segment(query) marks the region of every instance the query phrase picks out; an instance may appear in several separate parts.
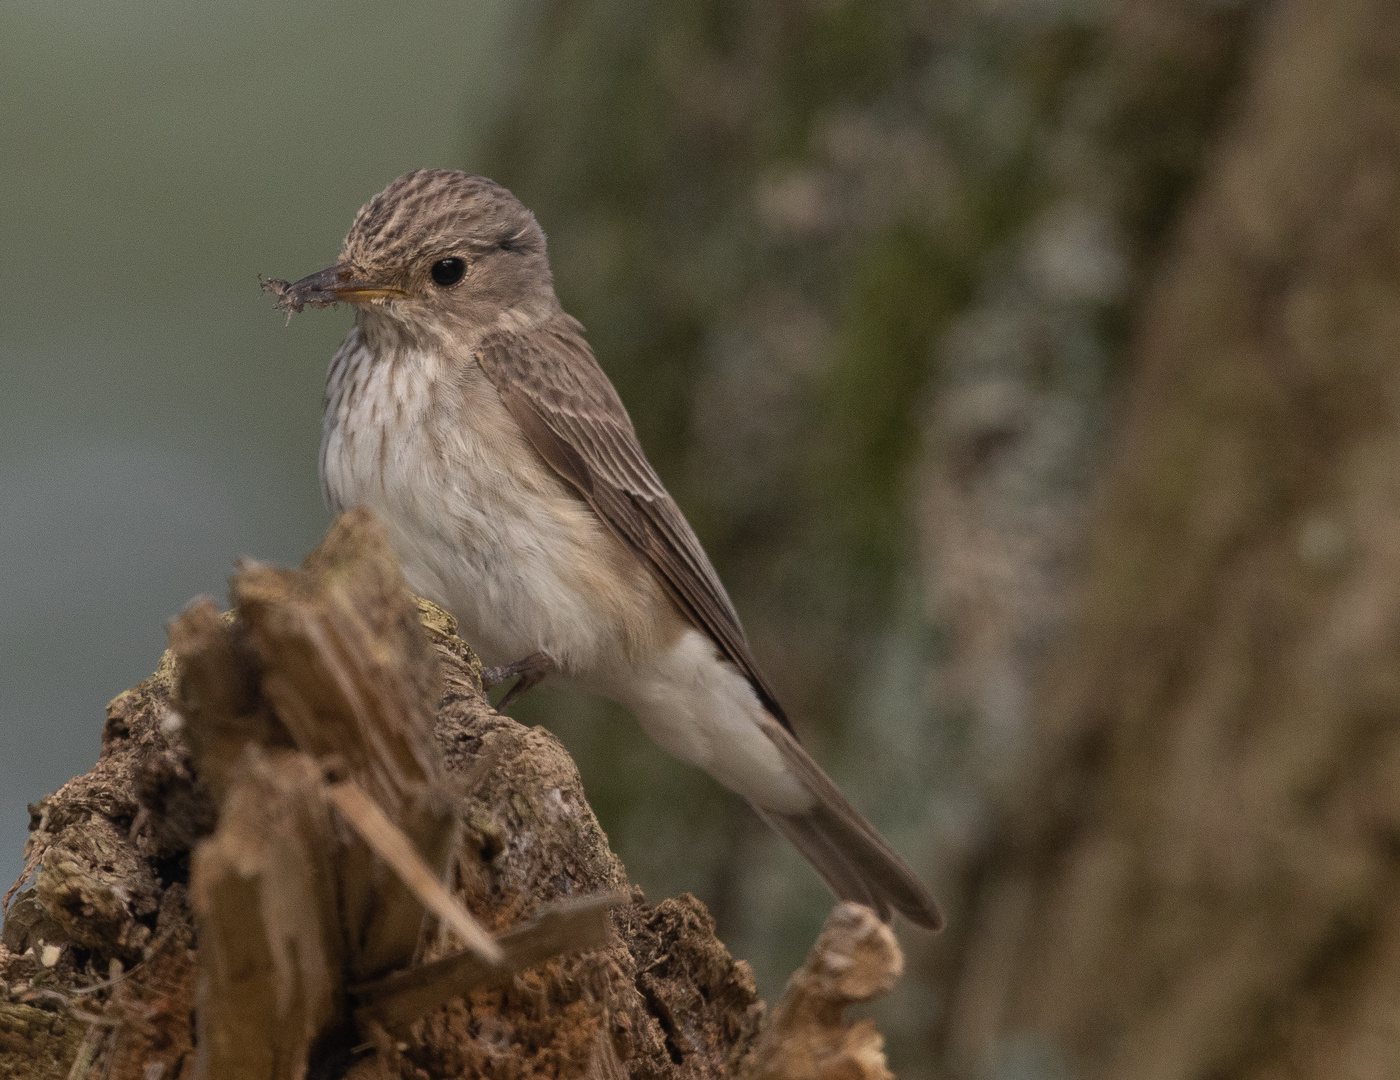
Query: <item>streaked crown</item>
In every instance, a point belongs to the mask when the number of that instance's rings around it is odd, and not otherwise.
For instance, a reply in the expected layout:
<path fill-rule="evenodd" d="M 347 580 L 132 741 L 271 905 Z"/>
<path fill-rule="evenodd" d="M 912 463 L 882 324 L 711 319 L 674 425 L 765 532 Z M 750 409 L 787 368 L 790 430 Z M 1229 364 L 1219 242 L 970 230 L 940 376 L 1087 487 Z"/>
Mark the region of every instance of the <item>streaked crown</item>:
<path fill-rule="evenodd" d="M 434 314 L 481 325 L 505 309 L 555 304 L 544 233 L 532 214 L 509 190 L 489 179 L 454 170 L 424 169 L 401 175 L 360 209 L 343 244 L 340 264 L 369 282 L 402 290 L 403 300 L 376 307 L 376 313 L 416 322 Z M 447 282 L 433 269 L 444 260 L 461 260 L 460 277 Z"/>
<path fill-rule="evenodd" d="M 509 190 L 487 178 L 455 170 L 421 169 L 399 176 L 360 209 L 345 240 L 341 259 L 367 267 L 401 264 L 430 252 L 496 246 L 503 242 L 527 245 L 535 241 L 542 250 L 545 238 L 533 215 Z"/>

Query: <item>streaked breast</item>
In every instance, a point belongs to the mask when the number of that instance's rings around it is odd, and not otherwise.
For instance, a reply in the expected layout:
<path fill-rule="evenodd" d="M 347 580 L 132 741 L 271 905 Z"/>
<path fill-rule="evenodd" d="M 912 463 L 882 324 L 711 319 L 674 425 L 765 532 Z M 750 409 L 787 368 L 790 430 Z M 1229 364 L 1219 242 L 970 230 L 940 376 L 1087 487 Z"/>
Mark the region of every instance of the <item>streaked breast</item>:
<path fill-rule="evenodd" d="M 608 531 L 592 510 L 533 450 L 480 367 L 409 349 L 374 355 L 358 329 L 352 331 L 332 362 L 327 381 L 320 472 L 328 504 L 337 512 L 354 505 L 369 505 L 387 526 L 411 586 L 457 615 L 464 635 L 490 663 L 510 662 L 542 649 L 569 673 L 588 681 L 675 636 L 677 614 L 650 571 Z"/>

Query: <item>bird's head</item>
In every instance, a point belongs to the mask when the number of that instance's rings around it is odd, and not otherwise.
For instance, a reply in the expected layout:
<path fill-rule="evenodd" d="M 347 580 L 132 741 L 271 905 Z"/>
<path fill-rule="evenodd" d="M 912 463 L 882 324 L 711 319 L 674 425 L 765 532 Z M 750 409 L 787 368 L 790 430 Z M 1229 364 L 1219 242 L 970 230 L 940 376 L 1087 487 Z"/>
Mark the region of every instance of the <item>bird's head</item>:
<path fill-rule="evenodd" d="M 505 188 L 488 179 L 453 170 L 420 170 L 402 175 L 374 197 L 357 214 L 335 265 L 290 284 L 278 281 L 264 284 L 279 295 L 279 306 L 290 313 L 306 305 L 323 306 L 346 301 L 358 307 L 357 320 L 371 325 L 387 323 L 402 331 L 450 333 L 491 325 L 507 317 L 526 323 L 545 316 L 557 307 L 547 256 L 545 235 L 530 211 Z"/>

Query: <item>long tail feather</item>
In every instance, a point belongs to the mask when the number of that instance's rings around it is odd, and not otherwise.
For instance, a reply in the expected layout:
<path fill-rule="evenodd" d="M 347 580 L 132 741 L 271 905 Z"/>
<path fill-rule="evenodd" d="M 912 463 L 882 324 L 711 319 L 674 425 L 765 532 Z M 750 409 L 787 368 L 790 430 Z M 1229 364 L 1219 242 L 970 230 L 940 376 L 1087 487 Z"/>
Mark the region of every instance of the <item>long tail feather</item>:
<path fill-rule="evenodd" d="M 811 809 L 798 814 L 786 814 L 759 808 L 760 814 L 798 849 L 838 897 L 870 906 L 887 922 L 896 910 L 916 924 L 937 931 L 945 925 L 943 915 L 926 887 L 869 822 L 864 819 L 790 733 L 774 720 L 764 725 L 765 732 L 778 746 L 787 764 L 817 800 Z"/>

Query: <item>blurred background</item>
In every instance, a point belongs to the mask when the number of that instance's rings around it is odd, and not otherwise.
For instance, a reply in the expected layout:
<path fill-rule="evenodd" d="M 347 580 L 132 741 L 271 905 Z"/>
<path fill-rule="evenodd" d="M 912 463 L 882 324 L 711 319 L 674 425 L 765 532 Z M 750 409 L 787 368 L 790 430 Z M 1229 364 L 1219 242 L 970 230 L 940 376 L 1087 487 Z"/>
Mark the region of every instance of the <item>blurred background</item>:
<path fill-rule="evenodd" d="M 1071 1078 L 1400 1077 L 1400 8 L 1383 0 L 548 0 L 367 4 L 0 1 L 0 739 L 0 871 L 19 872 L 28 804 L 97 757 L 104 702 L 155 667 L 165 620 L 201 591 L 219 596 L 235 555 L 296 563 L 328 524 L 315 473 L 323 370 L 351 318 L 343 309 L 281 321 L 256 277 L 296 277 L 327 264 L 360 203 L 410 167 L 456 166 L 498 178 L 534 209 L 549 235 L 558 288 L 632 412 L 644 445 L 709 549 L 806 744 L 947 902 L 952 926 L 938 939 L 903 931 L 909 973 L 875 1013 L 901 1077 Z M 583 696 L 543 688 L 514 710 L 565 739 L 612 844 L 650 897 L 696 892 L 771 999 L 809 945 L 831 901 L 812 873 L 738 801 L 653 748 L 624 714 Z"/>

